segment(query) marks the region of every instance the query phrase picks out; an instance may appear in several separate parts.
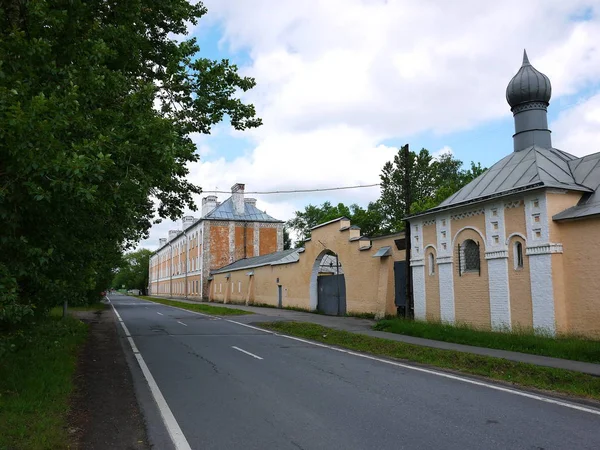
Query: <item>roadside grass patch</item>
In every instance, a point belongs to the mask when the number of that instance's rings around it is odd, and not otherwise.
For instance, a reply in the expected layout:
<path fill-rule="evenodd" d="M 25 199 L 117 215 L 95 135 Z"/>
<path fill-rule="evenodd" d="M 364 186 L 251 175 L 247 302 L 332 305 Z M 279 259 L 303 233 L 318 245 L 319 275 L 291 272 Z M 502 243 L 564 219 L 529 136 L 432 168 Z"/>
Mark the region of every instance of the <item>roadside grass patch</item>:
<path fill-rule="evenodd" d="M 189 303 L 147 296 L 135 296 L 135 297 L 162 304 L 192 311 L 199 312 L 211 315 L 218 315 L 222 316 L 231 315 L 246 315 L 253 314 L 252 312 L 239 309 L 215 306 L 213 305 Z"/>
<path fill-rule="evenodd" d="M 53 316 L 39 320 L 29 328 L 6 334 L 0 334 L 0 449 L 30 450 L 64 448 L 68 448 L 69 438 L 67 431 L 67 415 L 69 408 L 69 398 L 74 387 L 73 378 L 76 366 L 78 350 L 85 341 L 88 333 L 87 325 L 69 316 L 64 321 Z"/>
<path fill-rule="evenodd" d="M 408 320 L 400 318 L 380 320 L 373 328 L 376 330 L 411 336 L 475 346 L 519 352 L 594 363 L 600 363 L 600 341 L 581 338 L 574 336 L 564 336 L 552 337 L 533 334 L 532 330 L 525 329 L 503 332 L 481 330 L 465 325 L 454 325 Z"/>
<path fill-rule="evenodd" d="M 79 306 L 68 306 L 67 312 L 69 313 L 77 311 L 101 311 L 107 308 L 109 306 L 105 303 L 100 302 L 96 302 L 89 305 Z M 50 315 L 54 317 L 62 317 L 63 310 L 61 305 L 50 309 Z"/>
<path fill-rule="evenodd" d="M 332 329 L 315 324 L 300 322 L 274 322 L 260 324 L 262 328 L 323 343 L 380 356 L 410 361 L 474 375 L 482 376 L 526 387 L 600 400 L 600 377 L 567 370 L 543 367 L 501 359 L 454 351 L 437 349 L 404 343 Z"/>

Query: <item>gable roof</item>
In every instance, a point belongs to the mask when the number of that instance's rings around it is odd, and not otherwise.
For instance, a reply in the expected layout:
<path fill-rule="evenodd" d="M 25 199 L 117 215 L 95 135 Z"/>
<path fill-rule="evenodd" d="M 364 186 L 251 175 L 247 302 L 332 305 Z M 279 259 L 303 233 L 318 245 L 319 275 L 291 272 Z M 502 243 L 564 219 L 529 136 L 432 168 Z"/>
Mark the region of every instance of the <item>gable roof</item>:
<path fill-rule="evenodd" d="M 570 168 L 577 182 L 585 185 L 594 190 L 593 193 L 584 195 L 578 204 L 553 216 L 553 220 L 560 220 L 573 219 L 600 214 L 600 153 L 596 153 L 569 162 Z"/>
<path fill-rule="evenodd" d="M 219 269 L 211 271 L 212 274 L 216 274 L 243 269 L 248 269 L 268 265 L 274 265 L 291 263 L 299 261 L 299 249 L 289 249 L 282 251 L 268 254 L 239 260 L 232 263 Z"/>
<path fill-rule="evenodd" d="M 579 159 L 575 156 L 557 149 L 549 149 L 533 146 L 526 149 L 512 153 L 496 163 L 485 172 L 445 200 L 438 206 L 411 217 L 415 217 L 466 204 L 511 194 L 517 191 L 543 187 L 549 187 L 573 190 L 592 193 L 594 189 L 584 184 L 573 175 L 571 163 Z"/>
<path fill-rule="evenodd" d="M 273 222 L 282 223 L 283 221 L 278 220 L 261 211 L 253 204 L 244 201 L 244 214 L 240 215 L 235 213 L 232 197 L 230 197 L 206 215 L 202 220 L 233 220 L 246 221 L 269 222 Z"/>

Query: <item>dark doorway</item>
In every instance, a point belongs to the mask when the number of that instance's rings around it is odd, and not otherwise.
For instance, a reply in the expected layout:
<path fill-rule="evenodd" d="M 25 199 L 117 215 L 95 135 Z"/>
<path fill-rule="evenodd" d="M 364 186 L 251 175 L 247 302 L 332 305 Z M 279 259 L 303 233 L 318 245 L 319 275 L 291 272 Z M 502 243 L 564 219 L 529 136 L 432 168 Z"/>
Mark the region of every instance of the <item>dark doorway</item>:
<path fill-rule="evenodd" d="M 282 308 L 282 285 L 278 285 L 278 307 L 281 308 Z"/>
<path fill-rule="evenodd" d="M 406 261 L 395 261 L 394 264 L 395 295 L 395 304 L 399 315 L 403 316 L 406 308 L 406 271 L 405 269 L 406 265 Z"/>

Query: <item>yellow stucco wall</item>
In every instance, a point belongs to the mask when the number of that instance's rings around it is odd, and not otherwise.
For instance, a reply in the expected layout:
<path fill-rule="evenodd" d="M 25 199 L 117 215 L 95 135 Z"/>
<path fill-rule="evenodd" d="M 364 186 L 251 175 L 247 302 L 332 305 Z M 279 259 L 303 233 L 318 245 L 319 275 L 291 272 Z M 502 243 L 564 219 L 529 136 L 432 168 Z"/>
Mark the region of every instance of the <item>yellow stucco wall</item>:
<path fill-rule="evenodd" d="M 282 286 L 283 306 L 292 306 L 307 309 L 311 308 L 310 294 L 311 278 L 315 261 L 327 249 L 337 253 L 345 277 L 346 289 L 346 309 L 348 313 L 360 313 L 395 314 L 393 260 L 404 260 L 405 252 L 397 250 L 394 241 L 398 236 L 373 240 L 371 249 L 359 251 L 359 241 L 349 241 L 351 230 L 339 230 L 349 225 L 349 221 L 338 221 L 313 230 L 311 240 L 307 242 L 298 262 L 279 265 L 248 268 L 229 272 L 233 280 L 242 280 L 242 293 L 247 292 L 250 279 L 248 272 L 253 271 L 253 292 L 248 299 L 249 303 L 262 303 L 276 306 L 278 302 L 278 285 Z M 381 258 L 372 257 L 378 249 L 386 246 L 391 247 L 392 256 Z M 214 284 L 224 283 L 226 273 L 212 275 Z M 215 302 L 225 300 L 224 292 L 215 294 L 213 286 L 211 297 Z M 235 292 L 231 296 L 232 300 L 239 298 Z"/>
<path fill-rule="evenodd" d="M 504 209 L 505 232 L 507 237 L 514 233 L 519 233 L 523 235 L 523 236 L 527 236 L 526 229 L 526 223 L 524 205 L 523 200 L 519 200 L 519 206 L 507 208 Z"/>
<path fill-rule="evenodd" d="M 455 305 L 455 319 L 457 323 L 468 323 L 476 327 L 487 328 L 491 327 L 489 284 L 487 265 L 485 258 L 485 217 L 482 213 L 478 215 L 455 220 L 451 220 L 451 231 L 453 239 L 454 269 L 453 273 Z M 466 239 L 471 239 L 480 244 L 480 272 L 465 272 L 459 275 L 459 263 L 458 244 L 462 245 Z M 470 228 L 459 231 L 467 226 L 476 228 L 482 234 L 484 238 L 476 231 Z"/>
<path fill-rule="evenodd" d="M 600 337 L 600 258 L 600 220 L 595 218 L 556 223 L 563 246 L 563 278 L 566 300 L 569 331 L 574 333 Z"/>
<path fill-rule="evenodd" d="M 533 329 L 533 317 L 529 263 L 529 258 L 526 254 L 526 244 L 524 239 L 519 236 L 513 236 L 508 243 L 508 252 L 509 256 L 508 261 L 509 295 L 511 318 L 511 324 L 514 329 Z M 523 256 L 523 268 L 515 268 L 515 242 L 520 242 L 522 246 Z M 522 230 L 523 234 L 525 230 Z"/>
<path fill-rule="evenodd" d="M 547 208 L 549 228 L 549 237 L 551 242 L 557 243 L 561 243 L 560 227 L 559 223 L 552 220 L 552 216 L 557 214 L 577 204 L 580 199 L 582 194 L 579 192 L 572 192 L 558 193 L 554 193 L 550 192 L 546 194 Z"/>

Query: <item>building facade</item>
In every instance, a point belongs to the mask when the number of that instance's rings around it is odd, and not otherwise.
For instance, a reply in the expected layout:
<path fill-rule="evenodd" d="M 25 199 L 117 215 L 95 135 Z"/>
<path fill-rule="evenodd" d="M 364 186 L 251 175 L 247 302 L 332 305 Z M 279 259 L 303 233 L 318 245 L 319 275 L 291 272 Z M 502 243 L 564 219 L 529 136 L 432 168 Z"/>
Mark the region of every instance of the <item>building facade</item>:
<path fill-rule="evenodd" d="M 182 230 L 170 230 L 167 238 L 161 238 L 159 247 L 150 258 L 149 295 L 200 299 L 208 296 L 207 281 L 211 270 L 217 269 L 240 259 L 268 254 L 283 249 L 283 223 L 256 208 L 256 200 L 244 196 L 245 185 L 237 183 L 232 188 L 232 196 L 222 203 L 218 202 L 216 196 L 208 196 L 202 199 L 201 217 L 197 219 L 192 216 L 183 217 Z"/>
<path fill-rule="evenodd" d="M 506 97 L 514 116 L 515 129 L 513 152 L 495 164 L 486 172 L 436 207 L 410 218 L 411 232 L 411 266 L 413 278 L 414 310 L 416 319 L 466 324 L 499 330 L 533 329 L 551 334 L 570 333 L 596 337 L 600 336 L 600 263 L 598 257 L 600 246 L 600 153 L 578 158 L 564 151 L 553 148 L 546 118 L 552 89 L 548 77 L 536 70 L 525 55 L 522 66 L 508 85 Z"/>
<path fill-rule="evenodd" d="M 287 250 L 258 257 L 243 259 L 211 272 L 209 300 L 224 303 L 263 304 L 281 307 L 290 307 L 336 315 L 369 313 L 379 317 L 395 314 L 405 288 L 405 254 L 403 233 L 373 238 L 361 235 L 359 227 L 351 225 L 350 220 L 343 217 L 313 228 L 304 248 Z M 397 270 L 401 265 L 404 269 Z"/>

